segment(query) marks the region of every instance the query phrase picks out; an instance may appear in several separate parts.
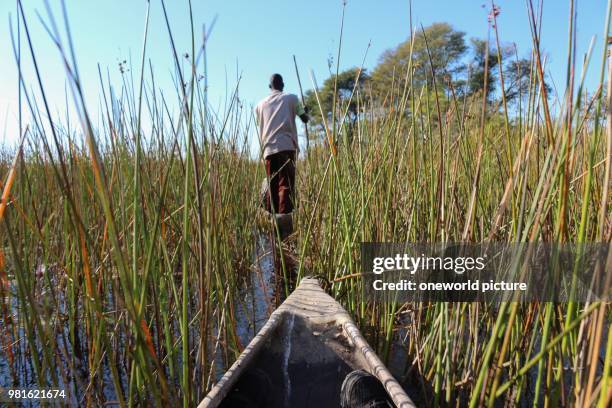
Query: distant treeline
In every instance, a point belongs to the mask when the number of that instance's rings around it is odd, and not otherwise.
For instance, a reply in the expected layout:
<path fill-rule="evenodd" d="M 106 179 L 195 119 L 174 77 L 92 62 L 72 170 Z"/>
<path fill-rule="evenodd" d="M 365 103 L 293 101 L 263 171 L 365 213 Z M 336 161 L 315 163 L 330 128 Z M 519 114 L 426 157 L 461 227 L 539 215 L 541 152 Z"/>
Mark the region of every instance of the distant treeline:
<path fill-rule="evenodd" d="M 378 63 L 371 72 L 357 67 L 333 74 L 322 83 L 317 92 L 309 90 L 304 97 L 313 119 L 312 125 L 315 129 L 323 124 L 321 112 L 326 116 L 326 122 L 346 116 L 345 124 L 354 124 L 367 104 L 373 103 L 376 109 L 383 112 L 389 107 L 396 107 L 412 93 L 431 96 L 436 90 L 446 101 L 480 95 L 485 92 L 489 104 L 496 110 L 501 108 L 502 90 L 509 110 L 516 112 L 530 95 L 530 90 L 539 90 L 540 86 L 533 59 L 521 57 L 514 45 L 499 45 L 495 42 L 477 38 L 466 39 L 466 33 L 454 29 L 449 23 L 435 23 L 422 29 L 415 30 L 415 34 L 394 48 L 384 52 Z M 545 82 L 547 94 L 551 93 L 551 86 Z M 410 114 L 409 104 L 403 108 Z M 337 112 L 333 116 L 334 106 Z"/>

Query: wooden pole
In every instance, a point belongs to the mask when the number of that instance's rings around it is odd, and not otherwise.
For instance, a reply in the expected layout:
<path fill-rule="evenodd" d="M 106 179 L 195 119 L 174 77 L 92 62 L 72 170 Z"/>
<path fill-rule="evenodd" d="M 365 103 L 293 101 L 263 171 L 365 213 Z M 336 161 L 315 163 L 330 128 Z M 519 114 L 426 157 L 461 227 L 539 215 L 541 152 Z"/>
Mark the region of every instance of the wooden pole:
<path fill-rule="evenodd" d="M 605 225 L 607 215 L 606 213 L 608 194 L 612 169 L 612 162 L 611 164 L 612 156 L 612 36 L 608 36 L 607 41 L 608 51 L 607 49 L 608 69 L 607 98 L 606 127 L 606 161 L 604 179 L 602 199 L 603 202 L 600 208 L 599 221 L 601 226 Z"/>
<path fill-rule="evenodd" d="M 293 55 L 294 64 L 297 78 L 301 97 L 302 104 L 305 108 L 306 106 L 301 82 L 299 72 L 295 55 Z M 308 126 L 306 123 L 304 124 L 306 139 L 306 149 L 307 155 L 309 152 L 309 137 Z"/>

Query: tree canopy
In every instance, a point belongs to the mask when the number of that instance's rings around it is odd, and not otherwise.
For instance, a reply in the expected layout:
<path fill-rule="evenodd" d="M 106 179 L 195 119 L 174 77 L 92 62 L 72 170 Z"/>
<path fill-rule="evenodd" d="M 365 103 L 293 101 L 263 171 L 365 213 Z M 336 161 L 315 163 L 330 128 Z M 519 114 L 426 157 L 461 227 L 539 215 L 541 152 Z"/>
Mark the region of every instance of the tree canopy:
<path fill-rule="evenodd" d="M 322 105 L 320 109 L 314 90 L 309 90 L 305 96 L 305 103 L 309 110 L 313 125 L 322 125 L 322 121 L 321 110 L 325 115 L 325 120 L 329 122 L 332 116 L 332 112 L 334 105 L 334 94 L 337 94 L 336 107 L 337 108 L 336 117 L 347 113 L 348 124 L 352 125 L 358 119 L 358 106 L 357 97 L 363 94 L 365 84 L 370 78 L 365 69 L 360 72 L 359 68 L 352 68 L 339 73 L 337 77 L 333 75 L 325 80 L 322 86 L 318 91 L 319 100 Z M 353 92 L 355 95 L 352 99 Z"/>
<path fill-rule="evenodd" d="M 360 119 L 360 110 L 366 103 L 374 102 L 375 112 L 391 108 L 401 108 L 396 103 L 403 90 L 419 93 L 425 92 L 425 100 L 431 103 L 439 103 L 442 107 L 450 101 L 451 90 L 455 96 L 481 96 L 487 74 L 487 99 L 496 110 L 500 108 L 500 103 L 493 103 L 502 90 L 509 105 L 516 103 L 529 95 L 529 91 L 538 79 L 533 76 L 532 61 L 515 56 L 512 48 L 502 44 L 499 51 L 496 46 L 483 39 L 473 38 L 466 44 L 465 33 L 454 28 L 449 23 L 435 23 L 429 26 L 415 30 L 414 34 L 396 47 L 383 53 L 371 74 L 358 68 L 348 69 L 326 79 L 318 91 L 319 102 L 313 90 L 308 91 L 305 96 L 306 105 L 309 109 L 311 118 L 310 127 L 322 129 L 323 117 L 329 126 L 333 117 L 338 121 L 346 114 L 346 120 L 343 124 L 350 140 L 355 123 Z M 499 72 L 500 62 L 503 68 L 505 89 L 501 90 Z M 410 115 L 409 106 L 401 106 L 406 115 Z M 433 77 L 438 94 L 434 95 Z M 406 83 L 411 74 L 411 83 Z M 550 91 L 548 84 L 543 85 Z"/>
<path fill-rule="evenodd" d="M 384 52 L 379 63 L 372 73 L 372 80 L 376 91 L 384 93 L 390 91 L 393 82 L 403 81 L 411 62 L 416 86 L 421 85 L 432 76 L 432 66 L 436 76 L 436 80 L 440 86 L 445 86 L 442 76 L 456 74 L 464 68 L 461 60 L 467 49 L 465 42 L 465 33 L 456 30 L 447 23 L 435 23 L 425 28 L 417 31 L 414 36 L 409 38 L 394 49 Z"/>

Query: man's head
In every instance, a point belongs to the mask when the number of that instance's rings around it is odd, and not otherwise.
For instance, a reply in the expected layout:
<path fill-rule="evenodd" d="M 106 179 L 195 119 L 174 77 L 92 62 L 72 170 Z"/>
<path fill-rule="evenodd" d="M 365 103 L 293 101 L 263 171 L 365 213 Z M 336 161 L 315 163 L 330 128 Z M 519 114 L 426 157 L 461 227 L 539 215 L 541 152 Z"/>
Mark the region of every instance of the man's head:
<path fill-rule="evenodd" d="M 282 91 L 284 87 L 284 84 L 283 79 L 281 75 L 277 73 L 276 73 L 271 76 L 269 85 L 270 89 L 275 90 Z"/>

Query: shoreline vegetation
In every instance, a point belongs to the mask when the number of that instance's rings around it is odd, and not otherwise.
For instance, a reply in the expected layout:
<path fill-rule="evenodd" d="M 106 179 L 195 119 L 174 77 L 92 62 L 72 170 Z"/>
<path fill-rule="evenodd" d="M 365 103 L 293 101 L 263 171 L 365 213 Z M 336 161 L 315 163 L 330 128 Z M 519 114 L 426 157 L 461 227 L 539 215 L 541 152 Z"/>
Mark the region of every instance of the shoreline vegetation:
<path fill-rule="evenodd" d="M 609 302 L 454 303 L 438 302 L 375 304 L 366 298 L 359 261 L 359 242 L 610 242 L 612 231 L 610 192 L 612 141 L 610 110 L 610 70 L 606 55 L 575 55 L 575 12 L 570 13 L 566 90 L 554 97 L 546 82 L 546 60 L 540 47 L 542 7 L 527 1 L 533 47 L 525 63 L 509 64 L 498 35 L 496 18 L 500 10 L 492 5 L 488 40 L 476 44 L 476 63 L 459 75 L 439 60 L 437 39 L 461 45 L 452 32 L 414 26 L 411 38 L 383 60 L 396 70 L 374 70 L 371 77 L 358 67 L 342 77 L 338 67 L 330 80 L 306 94 L 313 118 L 309 148 L 297 162 L 298 205 L 294 215 L 294 272 L 282 256 L 280 277 L 313 275 L 326 283 L 326 289 L 349 313 L 385 362 L 400 345 L 405 367 L 394 374 L 402 384 L 413 384 L 424 406 L 609 406 L 612 395 L 612 343 Z M 183 58 L 174 45 L 172 26 L 162 0 L 165 26 L 175 66 L 175 95 L 158 91 L 147 56 L 148 11 L 135 79 L 112 85 L 100 69 L 101 121 L 91 118 L 84 97 L 66 9 L 58 20 L 50 12 L 42 18 L 65 66 L 70 99 L 79 121 L 64 120 L 46 101 L 44 70 L 27 28 L 36 21 L 20 8 L 11 23 L 14 57 L 19 70 L 26 64 L 34 69 L 34 78 L 20 76 L 19 111 L 30 111 L 31 123 L 21 125 L 23 133 L 18 151 L 0 153 L 0 387 L 65 387 L 71 402 L 91 407 L 102 404 L 191 406 L 199 402 L 245 347 L 239 332 L 255 333 L 256 320 L 238 328 L 238 315 L 249 308 L 252 275 L 260 274 L 257 259 L 259 191 L 265 172 L 259 160 L 252 157 L 250 141 L 256 131 L 251 113 L 238 97 L 239 82 L 228 97 L 227 109 L 214 113 L 207 104 L 203 67 L 206 54 L 191 20 L 191 58 Z M 599 77 L 599 88 L 587 94 L 581 75 L 590 65 Z M 610 0 L 605 14 L 604 39 L 610 31 Z M 180 109 L 173 115 L 170 100 L 176 100 Z M 500 90 L 490 92 L 494 77 Z"/>

